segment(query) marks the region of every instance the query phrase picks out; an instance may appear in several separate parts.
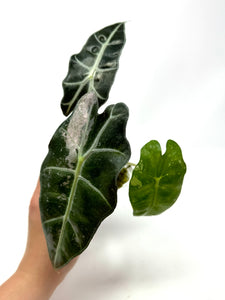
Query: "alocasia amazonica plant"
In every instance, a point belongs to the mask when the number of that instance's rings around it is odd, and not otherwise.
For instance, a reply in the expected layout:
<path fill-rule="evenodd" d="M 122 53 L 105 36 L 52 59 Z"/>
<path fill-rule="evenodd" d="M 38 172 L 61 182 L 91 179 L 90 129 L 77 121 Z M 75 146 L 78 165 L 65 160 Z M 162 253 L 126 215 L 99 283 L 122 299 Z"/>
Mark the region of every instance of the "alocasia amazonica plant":
<path fill-rule="evenodd" d="M 72 258 L 76 253 L 80 253 L 88 244 L 100 223 L 104 218 L 111 214 L 116 205 L 116 192 L 117 190 L 116 181 L 118 174 L 123 166 L 128 162 L 130 155 L 130 147 L 128 142 L 125 137 L 125 128 L 128 117 L 128 109 L 124 104 L 120 103 L 110 106 L 100 115 L 97 114 L 98 108 L 98 101 L 96 95 L 92 92 L 84 95 L 77 103 L 76 108 L 67 120 L 58 129 L 50 142 L 48 155 L 42 165 L 41 174 L 41 191 L 40 204 L 44 229 L 49 243 L 49 253 L 55 267 L 59 267 Z"/>
<path fill-rule="evenodd" d="M 49 151 L 42 164 L 40 175 L 41 191 L 39 200 L 42 224 L 46 239 L 50 258 L 55 268 L 60 268 L 83 251 L 87 247 L 100 224 L 115 209 L 117 200 L 117 190 L 124 182 L 128 181 L 127 170 L 132 164 L 128 162 L 131 154 L 129 143 L 126 138 L 126 125 L 128 118 L 128 107 L 122 103 L 108 106 L 103 113 L 98 114 L 98 109 L 106 101 L 118 67 L 118 61 L 125 42 L 124 23 L 118 23 L 107 27 L 91 35 L 80 53 L 71 57 L 68 74 L 63 82 L 64 96 L 61 102 L 62 111 L 68 117 L 57 129 L 49 144 Z M 135 168 L 132 175 L 129 194 L 134 213 L 134 215 L 152 215 L 161 213 L 172 205 L 180 194 L 183 179 L 186 169 L 179 146 L 174 141 L 168 141 L 166 153 L 162 156 L 160 146 L 157 141 L 151 141 L 142 148 L 140 161 Z"/>

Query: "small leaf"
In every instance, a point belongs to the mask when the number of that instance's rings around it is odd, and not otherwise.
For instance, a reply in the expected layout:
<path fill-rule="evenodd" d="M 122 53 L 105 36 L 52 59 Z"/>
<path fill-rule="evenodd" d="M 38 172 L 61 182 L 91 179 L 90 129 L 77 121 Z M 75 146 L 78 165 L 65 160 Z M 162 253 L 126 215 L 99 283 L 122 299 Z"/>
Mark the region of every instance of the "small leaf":
<path fill-rule="evenodd" d="M 103 219 L 113 212 L 116 205 L 117 197 L 117 187 L 116 180 L 120 171 L 130 158 L 130 147 L 125 135 L 125 130 L 128 117 L 128 110 L 124 103 L 120 103 L 107 107 L 105 111 L 99 115 L 97 114 L 98 106 L 98 101 L 95 93 L 88 93 L 80 99 L 72 114 L 61 125 L 56 131 L 51 140 L 49 146 L 49 151 L 42 165 L 40 177 L 41 184 L 40 207 L 42 223 L 47 242 L 48 249 L 51 260 L 54 267 L 58 268 L 64 265 L 80 253 L 86 248 Z"/>
<path fill-rule="evenodd" d="M 61 102 L 61 107 L 65 116 L 69 115 L 82 95 L 93 90 L 97 94 L 99 105 L 100 107 L 108 98 L 109 92 L 114 80 L 119 64 L 119 58 L 123 47 L 125 43 L 124 23 L 117 23 L 115 24 L 104 28 L 90 36 L 80 53 L 71 57 L 69 65 L 69 70 L 67 75 L 63 82 L 64 96 Z"/>
<path fill-rule="evenodd" d="M 141 150 L 141 155 L 140 160 L 133 172 L 129 188 L 129 195 L 133 210 L 133 214 L 137 216 L 146 216 L 159 214 L 163 212 L 174 204 L 180 194 L 184 176 L 186 172 L 186 166 L 182 156 L 181 150 L 177 143 L 171 140 L 168 140 L 166 148 L 166 152 L 162 156 L 160 144 L 156 141 L 153 140 L 146 144 Z"/>

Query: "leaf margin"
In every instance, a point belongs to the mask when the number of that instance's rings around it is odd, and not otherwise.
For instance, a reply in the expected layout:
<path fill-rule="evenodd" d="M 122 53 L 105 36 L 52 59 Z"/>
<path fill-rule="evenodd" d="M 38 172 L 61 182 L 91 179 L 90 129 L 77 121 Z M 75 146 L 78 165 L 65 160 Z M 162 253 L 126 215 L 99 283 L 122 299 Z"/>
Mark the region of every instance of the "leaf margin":
<path fill-rule="evenodd" d="M 187 169 L 186 164 L 183 159 L 182 151 L 180 147 L 176 142 L 172 140 L 168 140 L 166 144 L 166 150 L 163 155 L 159 142 L 155 140 L 152 140 L 143 146 L 141 150 L 140 159 L 133 171 L 129 186 L 129 194 L 130 202 L 132 206 L 134 216 L 149 216 L 158 215 L 162 213 L 171 207 L 176 201 L 181 193 L 183 181 Z M 167 204 L 163 209 L 163 203 L 161 204 L 161 208 L 157 209 L 153 208 L 156 206 L 157 199 L 156 198 L 158 191 L 160 187 L 160 181 L 165 181 L 164 177 L 168 176 L 170 174 L 165 174 L 162 176 L 159 174 L 164 171 L 167 156 L 171 156 L 170 153 L 174 148 L 177 152 L 179 157 L 179 161 L 181 169 L 179 171 L 176 175 L 180 177 L 177 184 L 179 186 L 173 190 L 176 195 L 169 205 Z M 145 193 L 145 197 L 147 198 L 148 188 L 152 194 L 153 191 L 153 200 L 146 208 L 140 209 L 136 209 L 143 199 L 140 199 L 140 191 L 141 193 L 142 183 L 136 175 L 139 171 L 140 175 L 144 169 L 149 168 L 151 173 L 146 181 L 152 179 L 152 181 L 149 186 L 146 190 L 142 189 Z M 144 167 L 143 156 L 146 156 L 148 152 L 152 152 L 153 156 L 155 155 L 155 157 L 151 159 L 149 157 L 150 167 L 145 164 Z M 139 191 L 135 190 L 135 186 L 139 186 Z M 134 199 L 139 197 L 139 201 Z M 171 159 L 170 164 L 174 163 Z M 153 168 L 151 165 L 152 162 Z M 151 148 L 150 150 L 147 148 Z"/>

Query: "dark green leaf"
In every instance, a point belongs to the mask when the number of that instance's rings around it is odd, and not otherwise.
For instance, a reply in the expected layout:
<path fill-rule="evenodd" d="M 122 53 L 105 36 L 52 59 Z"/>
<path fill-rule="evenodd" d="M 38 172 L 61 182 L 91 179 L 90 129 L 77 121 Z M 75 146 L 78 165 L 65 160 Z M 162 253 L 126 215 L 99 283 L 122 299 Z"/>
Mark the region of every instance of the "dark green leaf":
<path fill-rule="evenodd" d="M 96 95 L 92 92 L 83 96 L 77 104 L 73 112 L 61 126 L 57 130 L 51 140 L 49 146 L 49 151 L 42 165 L 40 178 L 41 183 L 40 207 L 42 223 L 46 238 L 50 257 L 54 267 L 58 268 L 64 265 L 74 257 L 81 253 L 88 245 L 95 232 L 103 219 L 113 212 L 116 205 L 117 193 L 117 187 L 116 180 L 121 169 L 127 162 L 130 156 L 130 149 L 129 144 L 125 136 L 125 130 L 128 117 L 128 108 L 122 103 L 110 106 L 101 114 L 97 115 L 98 105 L 98 101 Z"/>
<path fill-rule="evenodd" d="M 133 172 L 129 189 L 129 195 L 133 210 L 134 215 L 139 216 L 156 215 L 161 213 L 173 205 L 180 194 L 184 175 L 186 172 L 186 166 L 183 160 L 181 149 L 178 144 L 171 140 L 168 140 L 166 148 L 166 152 L 162 156 L 160 144 L 156 141 L 153 140 L 146 144 L 141 150 L 141 155 L 140 160 Z"/>
<path fill-rule="evenodd" d="M 63 82 L 64 96 L 61 102 L 61 106 L 63 113 L 67 116 L 74 108 L 81 96 L 88 92 L 93 91 L 97 94 L 100 107 L 108 98 L 109 92 L 114 80 L 115 75 L 118 68 L 120 55 L 125 42 L 124 23 L 118 23 L 113 25 L 106 27 L 90 36 L 80 53 L 71 57 L 69 65 L 69 70 L 67 75 Z"/>

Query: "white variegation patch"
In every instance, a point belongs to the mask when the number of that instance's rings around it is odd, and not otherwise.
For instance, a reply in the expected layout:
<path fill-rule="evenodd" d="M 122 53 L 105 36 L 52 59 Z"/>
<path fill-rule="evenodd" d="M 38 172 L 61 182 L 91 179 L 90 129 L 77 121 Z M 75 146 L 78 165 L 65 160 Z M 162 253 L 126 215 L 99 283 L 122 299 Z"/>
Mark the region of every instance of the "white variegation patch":
<path fill-rule="evenodd" d="M 92 92 L 86 94 L 81 98 L 77 104 L 69 122 L 65 136 L 66 148 L 70 151 L 66 159 L 70 166 L 77 161 L 77 157 L 80 150 L 86 142 L 89 132 L 91 128 L 90 123 L 90 119 L 91 113 L 93 106 L 97 104 L 97 96 Z"/>

